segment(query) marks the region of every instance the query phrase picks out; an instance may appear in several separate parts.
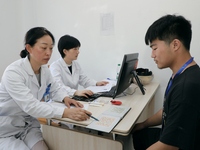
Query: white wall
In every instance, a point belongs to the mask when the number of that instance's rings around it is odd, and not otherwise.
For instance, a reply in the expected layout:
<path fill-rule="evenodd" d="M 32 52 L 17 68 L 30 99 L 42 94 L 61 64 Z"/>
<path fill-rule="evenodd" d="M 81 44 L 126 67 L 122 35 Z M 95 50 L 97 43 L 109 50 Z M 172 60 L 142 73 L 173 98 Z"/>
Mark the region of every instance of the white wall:
<path fill-rule="evenodd" d="M 196 0 L 191 1 L 185 0 L 153 0 L 149 1 L 145 0 L 85 0 L 84 1 L 76 0 L 71 1 L 67 0 L 17 0 L 19 1 L 11 0 L 0 0 L 0 14 L 1 26 L 0 31 L 1 51 L 0 60 L 1 58 L 0 75 L 2 75 L 3 71 L 8 64 L 19 58 L 19 53 L 23 47 L 24 36 L 27 30 L 35 26 L 44 26 L 53 33 L 56 39 L 56 45 L 60 36 L 67 34 L 73 35 L 79 39 L 82 45 L 80 49 L 80 54 L 78 59 L 86 73 L 92 78 L 99 80 L 109 77 L 114 77 L 116 72 L 116 65 L 122 61 L 122 58 L 125 53 L 139 52 L 139 67 L 146 67 L 153 71 L 155 77 L 154 81 L 160 82 L 160 86 L 156 96 L 156 111 L 162 106 L 163 94 L 168 80 L 171 73 L 170 69 L 159 70 L 150 56 L 151 52 L 150 48 L 144 44 L 144 37 L 147 29 L 151 23 L 160 17 L 166 14 L 179 14 L 184 16 L 192 22 L 193 30 L 193 37 L 191 45 L 191 52 L 197 62 L 200 63 L 199 44 L 200 34 L 199 30 L 200 24 L 200 10 L 199 8 L 200 2 Z M 100 29 L 101 21 L 101 14 L 107 14 L 108 12 L 114 16 L 114 30 L 113 34 L 107 35 L 103 35 Z M 59 53 L 57 51 L 57 46 L 55 45 L 53 55 L 49 63 L 50 63 L 60 57 Z"/>
<path fill-rule="evenodd" d="M 20 22 L 18 20 L 19 15 L 18 10 L 19 7 L 17 2 L 15 1 L 13 1 L 12 6 L 9 1 L 3 0 L 4 1 L 1 0 L 0 3 L 0 40 L 1 48 L 0 61 L 1 59 L 0 68 L 0 75 L 2 75 L 3 71 L 6 67 L 9 64 L 14 60 L 17 58 L 19 58 L 19 52 L 20 46 L 22 42 L 20 38 L 18 37 L 20 30 L 19 31 L 20 26 Z"/>

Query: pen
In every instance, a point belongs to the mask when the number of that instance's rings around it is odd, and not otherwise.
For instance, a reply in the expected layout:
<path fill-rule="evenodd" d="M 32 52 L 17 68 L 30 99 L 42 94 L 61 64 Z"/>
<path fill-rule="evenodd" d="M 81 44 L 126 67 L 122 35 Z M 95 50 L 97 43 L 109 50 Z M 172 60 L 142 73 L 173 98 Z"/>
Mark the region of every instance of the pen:
<path fill-rule="evenodd" d="M 111 80 L 113 79 L 107 78 L 107 80 Z"/>
<path fill-rule="evenodd" d="M 113 81 L 117 81 L 115 79 L 107 78 L 107 80 Z"/>
<path fill-rule="evenodd" d="M 91 115 L 87 114 L 87 115 L 97 121 L 99 121 L 99 120 Z"/>

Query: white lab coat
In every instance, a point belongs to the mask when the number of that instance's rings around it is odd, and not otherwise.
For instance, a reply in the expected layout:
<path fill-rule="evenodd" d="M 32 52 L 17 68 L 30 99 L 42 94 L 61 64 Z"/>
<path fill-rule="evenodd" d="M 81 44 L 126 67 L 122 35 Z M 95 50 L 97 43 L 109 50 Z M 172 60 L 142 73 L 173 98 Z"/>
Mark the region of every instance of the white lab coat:
<path fill-rule="evenodd" d="M 22 134 L 26 134 L 28 132 L 28 128 L 40 128 L 40 125 L 36 118 L 40 117 L 49 118 L 58 117 L 56 118 L 61 118 L 64 111 L 64 108 L 57 107 L 50 103 L 43 102 L 39 101 L 42 99 L 48 85 L 51 83 L 51 87 L 50 92 L 52 100 L 58 101 L 62 102 L 63 98 L 67 96 L 67 94 L 62 92 L 61 87 L 59 87 L 52 77 L 47 65 L 41 66 L 41 85 L 40 87 L 35 74 L 34 73 L 27 57 L 26 58 L 18 60 L 13 63 L 6 68 L 2 77 L 0 88 L 0 138 L 8 137 Z"/>
<path fill-rule="evenodd" d="M 95 86 L 97 82 L 97 81 L 94 80 L 89 78 L 85 75 L 78 62 L 76 61 L 72 61 L 72 75 L 67 65 L 63 59 L 64 58 L 61 58 L 53 62 L 50 66 L 50 70 L 52 74 L 55 79 L 65 90 L 68 94 L 68 95 L 73 96 L 75 92 L 78 88 L 78 85 L 80 85 L 84 87 L 85 88 L 89 86 Z"/>

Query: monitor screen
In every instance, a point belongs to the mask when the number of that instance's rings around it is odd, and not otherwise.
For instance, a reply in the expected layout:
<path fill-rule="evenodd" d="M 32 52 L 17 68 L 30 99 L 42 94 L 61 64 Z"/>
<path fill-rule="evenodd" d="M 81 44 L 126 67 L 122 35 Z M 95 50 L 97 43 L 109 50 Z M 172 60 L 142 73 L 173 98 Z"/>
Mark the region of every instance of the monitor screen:
<path fill-rule="evenodd" d="M 125 54 L 123 59 L 119 75 L 118 80 L 116 86 L 115 95 L 114 93 L 113 99 L 118 95 L 125 91 L 133 82 L 132 83 L 133 77 L 134 77 L 143 95 L 145 92 L 143 88 L 143 86 L 140 82 L 136 73 L 137 66 L 138 62 L 138 53 L 132 53 L 130 54 Z"/>

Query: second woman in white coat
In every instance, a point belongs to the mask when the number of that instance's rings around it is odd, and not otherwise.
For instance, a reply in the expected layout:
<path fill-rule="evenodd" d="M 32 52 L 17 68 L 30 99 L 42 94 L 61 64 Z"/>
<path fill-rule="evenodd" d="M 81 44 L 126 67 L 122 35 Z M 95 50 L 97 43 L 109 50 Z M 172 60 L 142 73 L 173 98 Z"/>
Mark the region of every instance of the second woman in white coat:
<path fill-rule="evenodd" d="M 55 61 L 50 65 L 50 69 L 53 76 L 57 81 L 60 85 L 62 85 L 67 93 L 71 96 L 75 95 L 88 97 L 86 96 L 91 95 L 94 93 L 90 90 L 78 90 L 78 85 L 80 85 L 86 88 L 89 86 L 101 86 L 106 84 L 109 82 L 103 81 L 98 82 L 94 80 L 87 77 L 79 64 L 76 60 L 79 54 L 79 49 L 81 45 L 78 39 L 69 35 L 64 35 L 59 39 L 58 46 L 58 50 L 62 58 L 59 59 Z"/>

